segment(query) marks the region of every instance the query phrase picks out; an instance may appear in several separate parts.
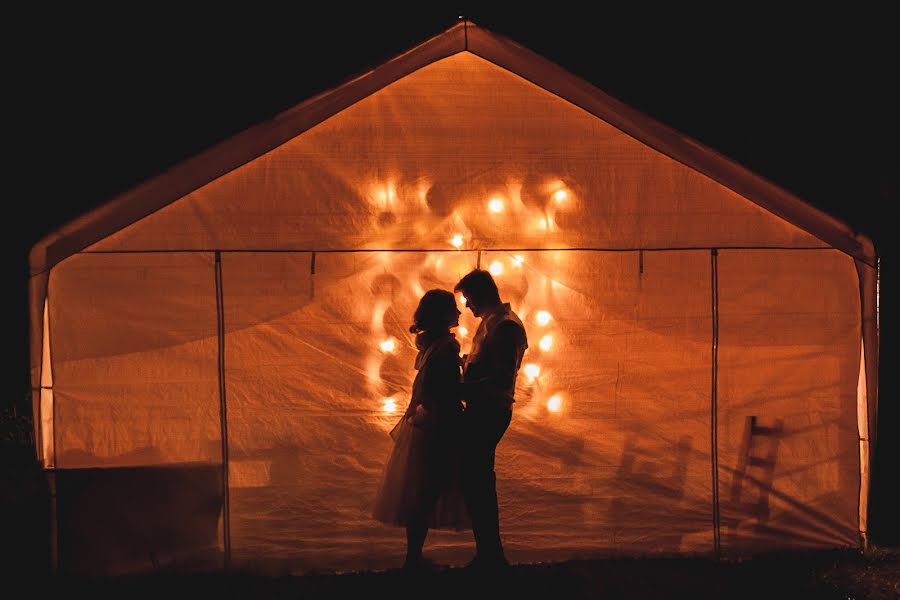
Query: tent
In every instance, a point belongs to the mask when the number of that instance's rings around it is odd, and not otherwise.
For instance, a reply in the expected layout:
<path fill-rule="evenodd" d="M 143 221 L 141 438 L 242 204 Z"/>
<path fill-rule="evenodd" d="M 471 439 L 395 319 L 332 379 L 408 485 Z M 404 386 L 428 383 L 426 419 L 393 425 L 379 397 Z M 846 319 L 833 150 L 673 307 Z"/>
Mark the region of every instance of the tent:
<path fill-rule="evenodd" d="M 736 556 L 789 549 L 865 546 L 869 458 L 877 406 L 877 257 L 871 240 L 732 161 L 638 112 L 514 42 L 465 20 L 390 61 L 191 158 L 61 228 L 33 247 L 30 258 L 31 377 L 38 448 L 54 492 L 54 565 L 65 573 L 127 573 L 170 567 L 247 567 L 288 571 L 378 569 L 396 565 L 404 550 L 403 533 L 371 519 L 371 500 L 389 449 L 389 432 L 409 398 L 415 350 L 407 328 L 417 300 L 427 288 L 447 288 L 476 265 L 490 270 L 526 325 L 531 343 L 519 378 L 512 426 L 498 449 L 497 470 L 504 544 L 513 563 L 611 556 Z M 463 564 L 474 552 L 470 532 L 431 533 L 428 553 L 449 564 Z M 466 310 L 457 335 L 465 350 L 477 323 Z"/>

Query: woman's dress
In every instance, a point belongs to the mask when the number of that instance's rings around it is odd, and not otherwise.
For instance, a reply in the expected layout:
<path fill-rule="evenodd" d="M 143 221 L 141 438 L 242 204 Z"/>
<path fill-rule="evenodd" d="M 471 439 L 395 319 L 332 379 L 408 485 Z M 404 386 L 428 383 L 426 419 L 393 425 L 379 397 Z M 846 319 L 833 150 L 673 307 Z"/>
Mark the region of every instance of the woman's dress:
<path fill-rule="evenodd" d="M 393 446 L 384 469 L 381 483 L 375 497 L 373 516 L 378 521 L 397 526 L 405 526 L 417 521 L 435 529 L 466 529 L 471 526 L 461 490 L 459 467 L 459 452 L 462 405 L 459 392 L 460 372 L 459 345 L 451 332 L 435 336 L 423 333 L 417 337 L 418 354 L 415 363 L 417 371 L 408 408 L 391 432 Z"/>

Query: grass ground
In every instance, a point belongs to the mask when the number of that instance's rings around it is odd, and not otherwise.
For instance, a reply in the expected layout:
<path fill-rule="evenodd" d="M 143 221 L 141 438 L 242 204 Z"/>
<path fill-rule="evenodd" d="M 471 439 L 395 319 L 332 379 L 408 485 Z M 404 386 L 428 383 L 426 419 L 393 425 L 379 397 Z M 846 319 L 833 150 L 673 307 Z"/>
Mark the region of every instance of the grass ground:
<path fill-rule="evenodd" d="M 900 597 L 900 549 L 874 549 L 864 554 L 856 552 L 823 552 L 788 555 L 728 563 L 694 559 L 624 559 L 517 565 L 504 575 L 480 577 L 455 568 L 429 574 L 411 575 L 395 569 L 381 572 L 309 575 L 290 577 L 265 577 L 239 573 L 179 575 L 162 573 L 149 576 L 98 579 L 69 577 L 45 578 L 35 590 L 39 597 L 135 598 L 159 599 L 184 598 L 246 599 L 402 598 L 470 600 L 483 597 L 510 599 L 582 599 L 593 598 L 648 599 L 778 599 L 895 600 Z"/>

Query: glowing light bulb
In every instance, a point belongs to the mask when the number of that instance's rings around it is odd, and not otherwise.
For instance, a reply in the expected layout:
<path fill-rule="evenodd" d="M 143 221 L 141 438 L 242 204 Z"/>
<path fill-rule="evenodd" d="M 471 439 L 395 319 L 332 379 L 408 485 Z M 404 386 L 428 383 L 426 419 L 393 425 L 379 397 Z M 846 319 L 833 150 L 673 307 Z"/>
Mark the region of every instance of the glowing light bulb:
<path fill-rule="evenodd" d="M 552 317 L 550 313 L 544 310 L 539 310 L 536 314 L 535 318 L 538 324 L 542 326 L 546 326 L 550 321 Z"/>
<path fill-rule="evenodd" d="M 452 236 L 450 242 L 454 247 L 459 248 L 463 245 L 463 238 L 462 234 L 457 233 Z"/>
<path fill-rule="evenodd" d="M 389 353 L 394 351 L 396 346 L 396 342 L 394 338 L 390 337 L 379 344 L 382 351 Z"/>
<path fill-rule="evenodd" d="M 529 363 L 524 366 L 524 372 L 529 382 L 533 382 L 540 374 L 540 367 L 533 363 Z"/>
<path fill-rule="evenodd" d="M 562 405 L 562 399 L 561 395 L 557 393 L 553 395 L 548 399 L 547 404 L 547 409 L 552 412 L 560 412 Z"/>
<path fill-rule="evenodd" d="M 488 207 L 489 211 L 496 214 L 502 212 L 504 208 L 504 204 L 502 200 L 498 198 L 492 198 L 488 203 Z"/>
<path fill-rule="evenodd" d="M 464 295 L 460 293 L 459 297 L 459 301 L 461 305 L 465 306 L 466 304 L 466 299 Z"/>
<path fill-rule="evenodd" d="M 497 276 L 501 275 L 504 271 L 504 267 L 502 262 L 498 261 L 495 261 L 490 264 L 489 270 L 492 275 Z"/>
<path fill-rule="evenodd" d="M 460 337 L 465 337 L 468 333 L 468 329 L 465 327 L 458 327 L 457 331 L 459 332 Z"/>
<path fill-rule="evenodd" d="M 559 203 L 564 202 L 567 198 L 568 195 L 566 190 L 560 189 L 555 192 L 553 196 L 554 200 Z"/>
<path fill-rule="evenodd" d="M 517 266 L 522 266 L 524 259 L 521 255 L 514 255 L 513 257 L 513 261 L 516 265 Z"/>
<path fill-rule="evenodd" d="M 548 334 L 543 336 L 539 342 L 540 349 L 544 351 L 548 351 L 552 348 L 553 344 L 553 340 L 552 335 Z"/>
<path fill-rule="evenodd" d="M 392 397 L 382 399 L 382 408 L 383 412 L 390 414 L 395 412 L 397 409 L 397 404 L 396 399 Z"/>

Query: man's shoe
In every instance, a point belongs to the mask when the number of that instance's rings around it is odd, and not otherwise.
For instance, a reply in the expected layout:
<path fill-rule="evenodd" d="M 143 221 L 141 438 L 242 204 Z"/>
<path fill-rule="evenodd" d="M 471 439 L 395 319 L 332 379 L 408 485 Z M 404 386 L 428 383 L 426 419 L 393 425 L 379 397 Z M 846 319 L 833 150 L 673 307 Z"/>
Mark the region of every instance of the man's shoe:
<path fill-rule="evenodd" d="M 472 560 L 463 567 L 467 572 L 490 573 L 502 572 L 509 569 L 510 565 L 505 556 L 501 555 L 489 558 L 476 555 Z"/>

